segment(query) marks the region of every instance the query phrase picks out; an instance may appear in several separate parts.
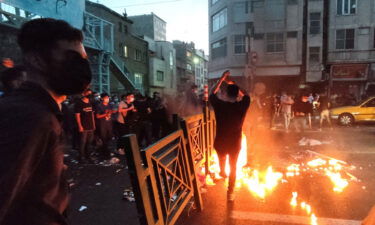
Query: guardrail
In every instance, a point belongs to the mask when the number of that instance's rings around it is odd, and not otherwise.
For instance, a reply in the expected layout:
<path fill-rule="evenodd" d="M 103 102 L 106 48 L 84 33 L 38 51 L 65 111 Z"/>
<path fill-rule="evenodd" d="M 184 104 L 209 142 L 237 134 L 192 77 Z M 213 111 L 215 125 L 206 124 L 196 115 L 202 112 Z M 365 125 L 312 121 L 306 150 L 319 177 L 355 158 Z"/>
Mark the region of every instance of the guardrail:
<path fill-rule="evenodd" d="M 205 113 L 181 119 L 175 122 L 176 131 L 145 149 L 141 150 L 138 145 L 136 135 L 132 134 L 120 138 L 120 144 L 125 148 L 128 167 L 138 210 L 140 225 L 174 225 L 183 211 L 189 204 L 189 202 L 193 202 L 198 210 L 203 210 L 203 203 L 200 191 L 200 184 L 197 174 L 204 167 L 207 176 L 208 174 L 209 160 L 211 152 L 213 148 L 213 140 L 215 121 L 213 113 L 206 106 Z M 174 120 L 178 119 L 175 115 Z"/>

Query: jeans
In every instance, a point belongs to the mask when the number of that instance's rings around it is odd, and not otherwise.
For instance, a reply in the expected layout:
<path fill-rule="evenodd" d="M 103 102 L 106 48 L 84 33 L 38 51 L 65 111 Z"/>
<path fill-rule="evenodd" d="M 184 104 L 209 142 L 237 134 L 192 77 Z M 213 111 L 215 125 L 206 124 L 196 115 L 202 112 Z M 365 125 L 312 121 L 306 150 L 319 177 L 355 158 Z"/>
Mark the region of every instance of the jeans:
<path fill-rule="evenodd" d="M 79 153 L 79 159 L 81 160 L 85 158 L 88 159 L 90 158 L 90 154 L 89 149 L 93 141 L 94 135 L 94 131 L 92 130 L 85 130 L 82 132 L 80 132 Z"/>
<path fill-rule="evenodd" d="M 102 143 L 101 147 L 99 148 L 99 152 L 102 157 L 105 158 L 109 158 L 110 156 L 110 152 L 108 146 L 108 145 L 111 140 L 113 136 L 112 130 L 112 126 L 111 122 L 104 122 L 106 123 L 101 123 L 99 129 L 99 138 L 101 139 Z"/>
<path fill-rule="evenodd" d="M 288 130 L 290 125 L 291 117 L 291 113 L 285 112 L 283 113 L 284 117 L 284 122 L 285 130 Z"/>

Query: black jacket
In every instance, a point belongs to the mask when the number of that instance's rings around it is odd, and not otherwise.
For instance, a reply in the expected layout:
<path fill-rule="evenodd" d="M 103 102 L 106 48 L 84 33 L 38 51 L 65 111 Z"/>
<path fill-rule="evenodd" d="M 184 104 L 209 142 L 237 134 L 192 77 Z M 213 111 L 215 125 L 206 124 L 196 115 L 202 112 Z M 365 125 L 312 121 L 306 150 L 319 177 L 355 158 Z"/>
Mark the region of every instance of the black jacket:
<path fill-rule="evenodd" d="M 8 96 L 0 99 L 0 225 L 57 225 L 66 224 L 63 214 L 68 204 L 68 185 L 63 176 L 65 168 L 63 161 L 63 153 L 61 119 L 61 113 L 57 104 L 47 91 L 37 84 L 29 82 L 25 82 L 20 89 Z"/>

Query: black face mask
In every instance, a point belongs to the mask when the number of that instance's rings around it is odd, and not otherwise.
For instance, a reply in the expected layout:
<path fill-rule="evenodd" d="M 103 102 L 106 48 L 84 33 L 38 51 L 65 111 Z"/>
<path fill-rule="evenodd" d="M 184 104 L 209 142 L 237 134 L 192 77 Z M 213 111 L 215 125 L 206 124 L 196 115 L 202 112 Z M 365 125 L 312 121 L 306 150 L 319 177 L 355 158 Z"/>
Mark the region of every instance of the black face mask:
<path fill-rule="evenodd" d="M 78 52 L 70 50 L 65 52 L 64 59 L 59 62 L 55 62 L 57 61 L 51 63 L 47 72 L 47 82 L 49 86 L 56 94 L 63 95 L 70 95 L 79 94 L 88 88 L 92 78 L 92 74 L 88 60 L 83 58 Z"/>

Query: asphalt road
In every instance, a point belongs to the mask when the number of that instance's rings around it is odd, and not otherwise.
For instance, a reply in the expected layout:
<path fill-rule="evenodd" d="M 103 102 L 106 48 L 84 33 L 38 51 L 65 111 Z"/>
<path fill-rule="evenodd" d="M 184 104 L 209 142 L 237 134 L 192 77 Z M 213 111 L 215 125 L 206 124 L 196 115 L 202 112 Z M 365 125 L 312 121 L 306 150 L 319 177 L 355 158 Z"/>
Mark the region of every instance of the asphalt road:
<path fill-rule="evenodd" d="M 227 225 L 261 225 L 310 224 L 310 218 L 305 211 L 298 206 L 294 208 L 290 205 L 293 192 L 298 192 L 299 205 L 302 200 L 309 204 L 318 219 L 318 224 L 341 224 L 345 225 L 358 224 L 367 214 L 372 205 L 375 205 L 375 145 L 375 126 L 361 126 L 349 128 L 337 128 L 332 131 L 327 129 L 322 132 L 314 131 L 303 134 L 297 133 L 286 133 L 281 130 L 261 132 L 258 134 L 263 137 L 252 141 L 254 148 L 259 152 L 251 156 L 262 158 L 251 161 L 251 165 L 273 165 L 276 171 L 291 162 L 295 154 L 309 150 L 345 161 L 357 168 L 350 172 L 358 178 L 359 182 L 350 182 L 349 186 L 341 193 L 333 193 L 332 184 L 326 177 L 315 174 L 307 174 L 278 185 L 271 194 L 262 199 L 255 197 L 245 185 L 236 190 L 236 200 L 232 203 L 227 203 L 225 182 L 221 181 L 215 185 L 206 187 L 207 192 L 203 194 L 204 208 L 203 212 L 191 211 L 185 211 L 176 224 L 181 225 Z M 72 183 L 72 198 L 68 215 L 71 225 L 138 225 L 136 203 L 123 200 L 123 190 L 131 186 L 124 160 L 118 164 L 110 165 L 88 164 L 82 165 L 74 163 L 75 151 L 69 151 L 66 160 L 69 166 L 69 177 Z M 323 145 L 309 146 L 300 146 L 299 142 L 303 137 L 320 141 Z"/>
<path fill-rule="evenodd" d="M 361 220 L 365 217 L 370 209 L 375 203 L 375 154 L 374 141 L 375 127 L 361 126 L 360 127 L 327 129 L 322 132 L 311 131 L 304 134 L 296 133 L 286 133 L 280 130 L 261 135 L 268 137 L 258 142 L 258 149 L 266 149 L 262 156 L 261 164 L 273 165 L 275 170 L 280 169 L 286 164 L 293 162 L 294 156 L 298 156 L 307 151 L 311 151 L 345 161 L 350 165 L 355 167 L 350 171 L 358 180 L 349 182 L 348 186 L 341 194 L 333 191 L 331 181 L 326 177 L 313 172 L 308 172 L 294 178 L 288 178 L 285 183 L 281 183 L 267 196 L 263 199 L 257 197 L 244 185 L 236 190 L 236 200 L 230 204 L 226 200 L 226 188 L 223 180 L 215 185 L 207 187 L 207 191 L 203 196 L 205 207 L 203 212 L 195 212 L 180 219 L 178 225 L 195 224 L 200 225 L 254 225 L 311 224 L 311 217 L 300 206 L 302 200 L 310 205 L 312 211 L 317 218 L 317 224 L 325 224 L 360 225 Z M 299 143 L 303 137 L 320 141 L 322 145 L 310 146 Z M 298 206 L 294 207 L 290 205 L 292 198 L 292 192 L 298 192 Z"/>

